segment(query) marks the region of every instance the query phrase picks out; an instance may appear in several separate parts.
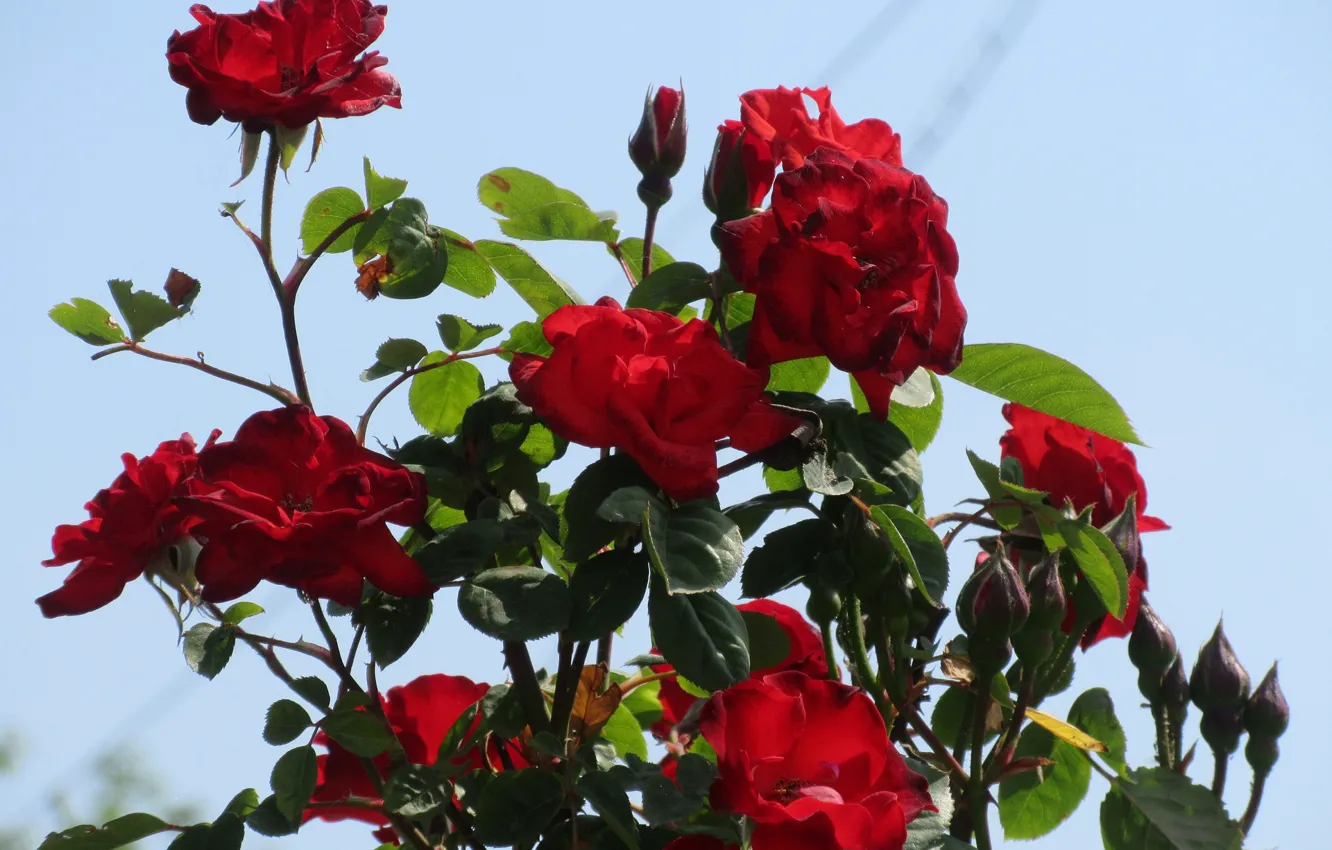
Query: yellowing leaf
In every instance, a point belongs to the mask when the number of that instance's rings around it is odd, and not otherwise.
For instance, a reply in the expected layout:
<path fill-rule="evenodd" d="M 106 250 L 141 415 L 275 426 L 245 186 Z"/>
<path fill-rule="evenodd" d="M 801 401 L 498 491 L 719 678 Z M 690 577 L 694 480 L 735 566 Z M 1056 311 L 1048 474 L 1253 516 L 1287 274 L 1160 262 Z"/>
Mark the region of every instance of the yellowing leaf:
<path fill-rule="evenodd" d="M 1026 708 L 1026 717 L 1049 732 L 1056 737 L 1073 746 L 1084 751 L 1107 752 L 1108 746 L 1077 728 L 1051 715 L 1033 708 Z"/>

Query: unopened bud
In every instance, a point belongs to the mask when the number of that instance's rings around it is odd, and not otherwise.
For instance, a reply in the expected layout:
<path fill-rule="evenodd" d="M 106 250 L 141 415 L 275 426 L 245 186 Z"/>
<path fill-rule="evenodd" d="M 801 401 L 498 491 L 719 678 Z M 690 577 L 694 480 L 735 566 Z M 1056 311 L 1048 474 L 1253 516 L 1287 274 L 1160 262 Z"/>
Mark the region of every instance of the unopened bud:
<path fill-rule="evenodd" d="M 1231 755 L 1238 749 L 1240 737 L 1243 731 L 1239 712 L 1223 709 L 1203 712 L 1200 722 L 1201 735 L 1215 754 Z"/>
<path fill-rule="evenodd" d="M 1252 736 L 1263 738 L 1276 739 L 1285 733 L 1289 723 L 1289 708 L 1279 683 L 1275 662 L 1257 687 L 1244 708 L 1243 717 L 1243 728 Z"/>
<path fill-rule="evenodd" d="M 837 590 L 820 583 L 810 584 L 810 593 L 806 608 L 806 612 L 811 621 L 821 626 L 830 623 L 838 617 L 842 608 L 842 600 Z"/>
<path fill-rule="evenodd" d="M 628 142 L 629 157 L 644 177 L 639 186 L 639 194 L 644 203 L 658 207 L 668 201 L 671 195 L 670 179 L 679 172 L 685 159 L 687 130 L 685 116 L 685 101 L 683 89 L 660 87 L 653 97 L 650 92 L 645 99 L 643 114 L 638 128 Z"/>
<path fill-rule="evenodd" d="M 1128 571 L 1132 573 L 1141 558 L 1141 543 L 1137 519 L 1136 493 L 1128 497 L 1123 511 L 1101 529 L 1119 551 Z"/>
<path fill-rule="evenodd" d="M 1138 614 L 1128 644 L 1129 659 L 1140 672 L 1140 688 L 1143 681 L 1150 680 L 1159 683 L 1175 661 L 1178 651 L 1174 637 L 1169 628 L 1144 598 L 1140 603 Z M 1154 697 L 1144 690 L 1144 695 L 1150 700 Z"/>
<path fill-rule="evenodd" d="M 1062 579 L 1059 573 L 1058 555 L 1049 555 L 1033 568 L 1028 578 L 1027 587 L 1030 604 L 1030 612 L 1026 627 L 1047 630 L 1058 629 L 1064 620 L 1067 608 L 1067 601 Z"/>
<path fill-rule="evenodd" d="M 1001 549 L 993 556 L 985 557 L 983 553 L 978 559 L 977 568 L 960 590 L 957 602 L 957 613 L 959 624 L 969 638 L 979 638 L 994 642 L 1005 642 L 1023 627 L 1030 613 L 1030 598 L 1015 569 Z"/>
<path fill-rule="evenodd" d="M 1160 682 L 1160 698 L 1166 709 L 1167 715 L 1174 723 L 1181 724 L 1186 716 L 1190 699 L 1189 683 L 1185 673 L 1182 654 L 1177 653 L 1175 660 Z"/>
<path fill-rule="evenodd" d="M 703 201 L 720 223 L 747 217 L 760 205 L 771 187 L 776 173 L 776 161 L 769 143 L 750 135 L 741 122 L 728 120 L 718 128 L 718 135 L 704 180 Z"/>
<path fill-rule="evenodd" d="M 1204 713 L 1229 712 L 1238 716 L 1249 696 L 1250 683 L 1248 674 L 1241 665 L 1223 631 L 1222 624 L 1218 623 L 1213 635 L 1201 649 L 1189 681 L 1189 687 L 1193 703 Z"/>

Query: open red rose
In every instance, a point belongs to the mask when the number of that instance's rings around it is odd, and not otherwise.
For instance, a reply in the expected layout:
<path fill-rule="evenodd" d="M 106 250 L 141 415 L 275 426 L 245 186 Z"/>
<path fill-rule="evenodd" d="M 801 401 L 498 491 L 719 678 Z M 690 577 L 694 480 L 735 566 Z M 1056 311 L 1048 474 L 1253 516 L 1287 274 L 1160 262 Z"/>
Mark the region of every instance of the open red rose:
<path fill-rule="evenodd" d="M 435 674 L 420 677 L 405 685 L 389 689 L 382 701 L 384 713 L 403 748 L 408 762 L 417 765 L 432 765 L 449 730 L 467 709 L 486 694 L 489 687 L 459 676 Z M 379 795 L 367 774 L 362 760 L 333 741 L 322 730 L 314 737 L 314 743 L 327 747 L 329 753 L 318 757 L 318 782 L 311 801 L 322 803 L 335 803 L 353 796 L 379 802 Z M 322 806 L 306 810 L 304 820 L 320 819 L 327 821 L 357 820 L 386 827 L 390 821 L 380 813 L 357 806 Z M 453 760 L 467 770 L 481 769 L 489 763 L 497 770 L 502 766 L 493 753 L 488 760 L 477 747 Z M 384 781 L 392 770 L 389 754 L 382 754 L 372 760 Z M 479 714 L 473 723 L 472 730 L 482 721 Z"/>
<path fill-rule="evenodd" d="M 717 753 L 718 774 L 710 792 L 713 808 L 747 816 L 753 825 L 752 850 L 799 848 L 806 850 L 902 850 L 906 837 L 906 825 L 921 811 L 932 808 L 926 779 L 910 770 L 889 740 L 883 720 L 869 696 L 859 689 L 792 671 L 746 681 L 713 695 L 701 715 L 701 732 Z"/>
<path fill-rule="evenodd" d="M 183 540 L 197 520 L 180 509 L 172 499 L 184 492 L 183 486 L 196 469 L 195 443 L 187 433 L 178 440 L 162 442 L 152 454 L 137 460 L 133 454 L 123 454 L 124 472 L 85 505 L 90 518 L 79 525 L 61 525 L 56 529 L 52 544 L 54 557 L 42 563 L 49 567 L 79 562 L 60 588 L 37 599 L 45 617 L 83 614 L 101 607 L 118 598 L 127 583 L 139 577 L 155 558 L 164 557 L 164 549 Z"/>
<path fill-rule="evenodd" d="M 776 177 L 770 210 L 721 225 L 721 253 L 737 281 L 757 298 L 747 346 L 746 363 L 755 367 L 825 354 L 836 367 L 853 374 L 877 418 L 886 418 L 891 391 L 920 366 L 944 375 L 960 363 L 967 313 L 956 292 L 957 250 L 946 229 L 948 204 L 935 195 L 923 177 L 873 159 L 856 159 L 824 148 L 808 157 L 803 166 Z"/>
<path fill-rule="evenodd" d="M 281 0 L 260 3 L 254 11 L 238 14 L 216 14 L 200 3 L 189 10 L 200 26 L 185 33 L 175 32 L 168 41 L 167 55 L 172 79 L 188 89 L 186 104 L 192 121 L 210 126 L 220 117 L 243 124 L 247 131 L 256 132 L 279 125 L 292 128 L 303 127 L 318 118 L 337 118 L 371 113 L 383 105 L 401 107 L 401 89 L 395 78 L 381 67 L 388 62 L 376 52 L 360 55 L 383 31 L 387 7 L 364 0 Z"/>
<path fill-rule="evenodd" d="M 900 136 L 885 122 L 871 117 L 847 126 L 831 104 L 831 92 L 826 88 L 779 88 L 752 90 L 741 95 L 743 125 L 753 135 L 768 142 L 787 169 L 799 168 L 807 157 L 821 146 L 844 152 L 855 158 L 873 158 L 893 166 L 902 166 Z M 807 95 L 820 110 L 816 118 L 810 117 L 804 100 Z"/>
<path fill-rule="evenodd" d="M 233 441 L 214 444 L 199 454 L 197 474 L 182 504 L 203 521 L 193 532 L 204 543 L 196 564 L 196 576 L 208 601 L 236 599 L 265 579 L 300 590 L 353 607 L 361 600 L 363 578 L 379 589 L 398 596 L 429 595 L 433 590 L 418 564 L 401 547 L 386 524 L 412 525 L 423 520 L 426 502 L 424 477 L 358 444 L 350 427 L 337 418 L 315 416 L 307 407 L 295 406 L 254 414 L 240 426 Z"/>
<path fill-rule="evenodd" d="M 520 400 L 534 409 L 556 434 L 570 441 L 594 448 L 617 447 L 635 459 L 651 479 L 673 498 L 683 501 L 711 496 L 717 492 L 716 441 L 729 436 L 732 446 L 743 451 L 760 451 L 795 431 L 800 421 L 771 407 L 764 396 L 769 371 L 747 368 L 722 347 L 712 326 L 697 319 L 685 322 L 664 312 L 623 308 L 607 296 L 592 306 L 564 306 L 543 321 L 543 333 L 554 349 L 550 357 L 516 353 L 508 370 Z"/>
<path fill-rule="evenodd" d="M 1001 457 L 1015 457 L 1022 467 L 1024 486 L 1048 492 L 1053 503 L 1060 506 L 1069 500 L 1078 511 L 1091 507 L 1093 524 L 1104 526 L 1124 511 L 1130 496 L 1136 495 L 1135 506 L 1139 533 L 1169 529 L 1164 521 L 1146 514 L 1147 492 L 1132 452 L 1125 444 L 1046 414 L 1012 403 L 1003 406 L 1003 414 L 1011 427 L 1000 439 Z M 1124 619 L 1107 616 L 1090 629 L 1082 644 L 1085 648 L 1105 638 L 1127 636 L 1132 630 L 1143 593 L 1147 587 L 1147 564 L 1140 557 L 1137 564 L 1130 564 L 1128 605 Z M 1067 629 L 1075 614 L 1070 610 Z"/>
<path fill-rule="evenodd" d="M 821 635 L 798 611 L 781 603 L 767 599 L 759 599 L 737 606 L 738 610 L 758 613 L 773 617 L 788 639 L 789 647 L 787 656 L 779 663 L 768 667 L 751 671 L 751 678 L 760 678 L 769 674 L 795 670 L 814 677 L 827 677 L 827 663 Z M 686 692 L 673 677 L 660 680 L 659 698 L 662 708 L 662 718 L 652 725 L 652 731 L 659 740 L 669 740 L 672 730 L 684 717 L 699 698 Z M 657 674 L 674 669 L 669 665 L 659 665 L 652 668 Z"/>

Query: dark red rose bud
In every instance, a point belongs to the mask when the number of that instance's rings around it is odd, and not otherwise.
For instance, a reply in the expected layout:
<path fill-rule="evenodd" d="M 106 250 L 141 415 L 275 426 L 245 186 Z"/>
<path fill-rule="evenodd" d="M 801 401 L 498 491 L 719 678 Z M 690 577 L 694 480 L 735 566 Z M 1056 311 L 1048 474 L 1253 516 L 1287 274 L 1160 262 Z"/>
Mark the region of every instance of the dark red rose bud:
<path fill-rule="evenodd" d="M 1182 653 L 1177 653 L 1175 661 L 1160 682 L 1160 689 L 1161 699 L 1172 722 L 1180 725 L 1187 714 L 1190 697 L 1189 683 L 1184 670 Z"/>
<path fill-rule="evenodd" d="M 704 204 L 716 215 L 719 224 L 748 216 L 761 206 L 771 187 L 776 173 L 776 160 L 771 145 L 750 132 L 739 121 L 727 121 L 719 127 L 711 159 L 706 172 L 703 191 Z"/>
<path fill-rule="evenodd" d="M 1057 554 L 1045 558 L 1033 568 L 1028 578 L 1027 589 L 1030 602 L 1030 612 L 1027 624 L 1028 629 L 1057 629 L 1064 619 L 1067 608 L 1066 594 L 1060 574 Z"/>
<path fill-rule="evenodd" d="M 1200 723 L 1200 731 L 1203 738 L 1211 749 L 1218 757 L 1231 755 L 1237 751 L 1242 731 L 1240 712 L 1223 709 L 1203 713 Z"/>
<path fill-rule="evenodd" d="M 961 589 L 957 602 L 957 615 L 959 623 L 969 637 L 1003 642 L 1019 631 L 1026 622 L 1030 613 L 1030 602 L 1027 591 L 1012 564 L 1000 550 L 995 556 L 979 556 L 977 568 Z"/>
<path fill-rule="evenodd" d="M 1158 684 L 1173 664 L 1178 654 L 1175 639 L 1169 628 L 1149 604 L 1143 598 L 1129 641 L 1128 652 L 1131 661 L 1140 672 L 1140 689 L 1143 680 L 1149 680 Z M 1153 695 L 1144 692 L 1144 696 L 1153 700 Z"/>
<path fill-rule="evenodd" d="M 1257 687 L 1244 709 L 1243 718 L 1244 729 L 1252 736 L 1264 738 L 1276 739 L 1286 732 L 1289 721 L 1289 708 L 1278 680 L 1277 665 L 1274 663 Z"/>
<path fill-rule="evenodd" d="M 1218 623 L 1213 635 L 1201 649 L 1190 678 L 1189 685 L 1192 701 L 1204 714 L 1230 712 L 1236 715 L 1242 710 L 1249 696 L 1250 690 L 1249 676 L 1240 663 L 1223 631 L 1222 623 Z"/>
<path fill-rule="evenodd" d="M 1141 557 L 1141 540 L 1139 531 L 1136 504 L 1138 496 L 1134 493 L 1128 496 L 1123 511 L 1101 529 L 1111 541 L 1120 553 L 1129 572 L 1133 572 Z"/>
<path fill-rule="evenodd" d="M 644 177 L 639 186 L 640 197 L 645 204 L 659 206 L 669 200 L 671 194 L 670 179 L 678 173 L 686 158 L 686 130 L 684 90 L 659 87 L 654 98 L 649 89 L 640 125 L 628 142 L 629 157 Z"/>

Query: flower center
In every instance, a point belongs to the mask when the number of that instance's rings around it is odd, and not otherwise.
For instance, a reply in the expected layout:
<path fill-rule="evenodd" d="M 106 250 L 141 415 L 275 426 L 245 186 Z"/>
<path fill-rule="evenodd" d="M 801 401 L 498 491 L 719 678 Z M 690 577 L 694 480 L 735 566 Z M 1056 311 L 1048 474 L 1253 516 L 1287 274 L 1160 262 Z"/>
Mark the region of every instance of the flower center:
<path fill-rule="evenodd" d="M 300 511 L 303 512 L 310 512 L 313 508 L 313 498 L 310 496 L 306 496 L 302 499 L 298 499 L 294 494 L 288 493 L 284 497 L 279 504 L 285 510 L 289 513 Z"/>
<path fill-rule="evenodd" d="M 776 800 L 784 804 L 789 804 L 802 795 L 798 792 L 802 788 L 812 783 L 802 779 L 780 779 L 774 784 L 773 795 Z"/>
<path fill-rule="evenodd" d="M 281 92 L 286 92 L 299 87 L 301 76 L 300 72 L 296 68 L 286 65 L 281 65 L 279 69 Z"/>

